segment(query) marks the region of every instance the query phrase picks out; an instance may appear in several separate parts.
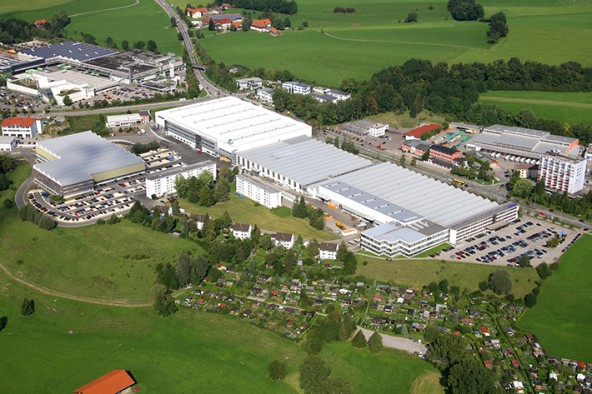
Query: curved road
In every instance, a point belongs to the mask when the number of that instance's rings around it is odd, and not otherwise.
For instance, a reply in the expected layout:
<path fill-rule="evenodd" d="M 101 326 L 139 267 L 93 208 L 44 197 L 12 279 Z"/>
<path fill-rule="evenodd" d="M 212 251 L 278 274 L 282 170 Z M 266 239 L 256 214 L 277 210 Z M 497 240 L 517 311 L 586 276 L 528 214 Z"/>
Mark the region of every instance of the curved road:
<path fill-rule="evenodd" d="M 133 308 L 142 307 L 148 307 L 152 305 L 151 303 L 146 303 L 136 304 L 121 300 L 112 301 L 87 297 L 76 296 L 52 290 L 26 281 L 13 274 L 4 265 L 0 263 L 0 270 L 4 272 L 9 278 L 19 283 L 44 294 L 77 301 L 108 306 L 127 307 Z"/>

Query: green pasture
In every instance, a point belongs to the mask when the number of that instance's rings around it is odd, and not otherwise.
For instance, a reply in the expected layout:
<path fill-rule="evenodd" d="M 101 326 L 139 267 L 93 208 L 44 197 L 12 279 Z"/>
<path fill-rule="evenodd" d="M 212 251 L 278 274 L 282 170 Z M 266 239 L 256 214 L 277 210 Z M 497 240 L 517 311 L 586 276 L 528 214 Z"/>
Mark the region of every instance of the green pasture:
<path fill-rule="evenodd" d="M 514 57 L 556 65 L 571 60 L 587 65 L 592 64 L 588 53 L 592 52 L 592 26 L 589 22 L 592 17 L 592 4 L 588 1 L 537 0 L 525 5 L 510 1 L 494 2 L 490 0 L 482 2 L 488 15 L 503 10 L 508 17 L 510 35 L 493 47 L 486 42 L 487 23 L 475 22 L 456 22 L 447 14 L 445 1 L 401 1 L 388 4 L 378 0 L 365 1 L 347 0 L 337 5 L 356 8 L 353 14 L 332 13 L 336 4 L 327 0 L 299 0 L 299 13 L 289 17 L 294 28 L 304 21 L 309 22 L 309 29 L 284 31 L 282 37 L 272 37 L 267 34 L 251 31 L 247 33 L 220 34 L 200 41 L 212 57 L 227 64 L 240 64 L 255 68 L 288 69 L 301 80 L 337 86 L 342 78 L 351 77 L 365 79 L 381 69 L 394 64 L 401 64 L 411 58 L 419 58 L 439 62 L 487 62 Z M 400 21 L 410 12 L 418 13 L 418 23 L 406 24 Z"/>
<path fill-rule="evenodd" d="M 471 291 L 478 290 L 479 282 L 486 280 L 493 271 L 500 270 L 508 270 L 513 282 L 513 288 L 512 293 L 517 297 L 521 297 L 530 292 L 538 278 L 536 271 L 532 268 L 524 269 L 496 266 L 481 264 L 434 260 L 398 260 L 388 261 L 360 255 L 358 259 L 358 267 L 356 273 L 370 279 L 388 282 L 402 286 L 406 286 L 416 289 L 420 289 L 431 282 L 438 282 L 444 279 L 448 280 L 450 286 L 459 286 L 461 290 L 466 288 Z M 364 261 L 368 262 L 365 266 Z"/>
<path fill-rule="evenodd" d="M 71 22 L 67 27 L 68 38 L 74 40 L 81 40 L 80 32 L 95 35 L 98 45 L 103 45 L 106 38 L 111 36 L 120 48 L 122 40 L 128 40 L 131 46 L 134 42 L 153 40 L 157 43 L 158 50 L 163 53 L 170 52 L 182 54 L 182 47 L 177 38 L 177 33 L 175 29 L 170 27 L 170 19 L 157 3 L 152 0 L 103 0 L 99 2 L 94 2 L 83 0 L 60 1 L 58 5 L 51 1 L 35 0 L 35 8 L 29 6 L 29 3 L 18 3 L 20 7 L 12 6 L 0 6 L 0 16 L 5 17 L 14 17 L 30 21 L 42 18 L 48 19 L 53 15 L 64 10 L 71 16 Z"/>
<path fill-rule="evenodd" d="M 296 218 L 288 215 L 286 209 L 281 208 L 278 210 L 273 211 L 261 205 L 256 206 L 254 202 L 246 197 L 240 198 L 235 194 L 231 194 L 229 202 L 219 203 L 212 207 L 201 207 L 190 203 L 186 200 L 180 199 L 180 206 L 191 213 L 208 214 L 213 218 L 221 217 L 226 210 L 234 222 L 245 223 L 256 225 L 261 229 L 282 232 L 286 232 L 301 236 L 306 239 L 311 239 L 315 238 L 320 241 L 324 241 L 336 239 L 337 237 L 327 231 L 320 231 L 313 228 L 309 225 L 308 220 Z"/>
<path fill-rule="evenodd" d="M 529 109 L 533 111 L 537 117 L 551 119 L 572 124 L 579 123 L 592 125 L 592 93 L 588 92 L 583 93 L 579 92 L 534 92 L 512 91 L 491 91 L 480 95 L 479 102 L 495 105 L 513 113 L 516 113 L 523 109 Z"/>
<path fill-rule="evenodd" d="M 6 392 L 31 392 L 60 393 L 69 392 L 113 369 L 126 369 L 132 373 L 142 393 L 193 393 L 197 392 L 220 393 L 236 392 L 253 393 L 298 393 L 298 367 L 306 355 L 298 344 L 236 318 L 203 312 L 198 312 L 183 308 L 172 317 L 164 318 L 156 315 L 152 308 L 122 308 L 88 304 L 42 295 L 7 279 L 5 275 L 0 272 L 0 317 L 8 318 L 8 324 L 0 334 L 0 346 L 6 356 L 0 360 L 0 379 Z M 344 378 L 353 383 L 356 392 L 408 392 L 416 378 L 436 373 L 432 366 L 419 358 L 399 352 L 386 350 L 374 355 L 367 349 L 359 350 L 346 343 L 334 343 L 326 346 L 321 355 L 331 367 L 333 375 Z M 288 363 L 288 376 L 285 383 L 273 381 L 267 377 L 267 367 L 274 358 Z M 34 299 L 36 307 L 33 315 L 25 317 L 20 314 L 20 304 L 25 297 Z"/>
<path fill-rule="evenodd" d="M 592 252 L 592 236 L 586 234 L 572 246 L 559 260 L 559 270 L 553 272 L 552 276 L 545 280 L 536 306 L 525 313 L 518 323 L 520 328 L 534 333 L 541 343 L 547 354 L 589 362 L 592 362 L 592 339 L 588 333 L 592 324 L 592 315 L 589 308 L 592 302 L 592 294 L 590 290 L 590 284 L 592 280 L 592 269 L 590 265 L 590 256 Z"/>

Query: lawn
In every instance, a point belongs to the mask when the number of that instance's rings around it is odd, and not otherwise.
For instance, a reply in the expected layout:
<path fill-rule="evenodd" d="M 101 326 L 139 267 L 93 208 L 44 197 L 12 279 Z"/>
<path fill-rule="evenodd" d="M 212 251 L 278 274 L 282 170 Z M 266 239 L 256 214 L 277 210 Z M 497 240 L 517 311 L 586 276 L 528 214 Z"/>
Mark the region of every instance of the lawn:
<path fill-rule="evenodd" d="M 587 54 L 592 52 L 592 26 L 589 22 L 592 15 L 592 4 L 586 0 L 567 2 L 559 0 L 536 0 L 527 4 L 508 1 L 496 2 L 489 0 L 482 1 L 488 16 L 503 9 L 508 18 L 509 36 L 493 47 L 486 43 L 487 24 L 476 22 L 458 22 L 451 19 L 446 10 L 446 1 L 429 1 L 425 0 L 386 2 L 379 0 L 360 1 L 346 0 L 337 5 L 356 8 L 353 14 L 332 13 L 336 4 L 328 0 L 299 0 L 298 5 L 299 13 L 289 17 L 294 28 L 306 20 L 310 27 L 305 30 L 284 31 L 280 38 L 256 32 L 221 34 L 204 39 L 201 43 L 213 58 L 226 64 L 240 64 L 255 68 L 289 69 L 297 78 L 310 82 L 337 86 L 342 79 L 348 77 L 366 79 L 380 69 L 415 58 L 452 63 L 481 61 L 486 62 L 518 56 L 523 60 L 534 60 L 545 63 L 558 64 L 571 60 L 590 66 L 592 60 Z M 409 12 L 418 12 L 418 23 L 406 24 L 401 22 Z"/>
<path fill-rule="evenodd" d="M 434 254 L 440 252 L 444 249 L 445 249 L 451 246 L 449 245 L 451 244 L 445 243 L 442 244 L 434 247 L 426 251 L 415 256 L 414 257 L 420 258 L 425 257 L 423 258 L 428 257 L 432 254 Z"/>
<path fill-rule="evenodd" d="M 517 297 L 522 297 L 533 289 L 538 278 L 535 269 L 521 269 L 470 263 L 454 262 L 445 262 L 434 260 L 405 260 L 387 261 L 364 256 L 358 256 L 358 263 L 357 274 L 372 279 L 389 282 L 398 285 L 419 289 L 431 282 L 438 282 L 446 278 L 449 282 L 449 286 L 458 286 L 462 289 L 466 288 L 471 291 L 478 290 L 478 283 L 487 279 L 494 270 L 507 270 L 511 275 L 513 282 L 513 294 Z M 364 265 L 365 260 L 368 264 Z"/>
<path fill-rule="evenodd" d="M 69 392 L 113 369 L 127 369 L 134 375 L 142 392 L 155 393 L 193 393 L 197 392 L 220 393 L 236 392 L 249 393 L 295 393 L 298 382 L 297 369 L 306 355 L 296 343 L 232 317 L 194 311 L 184 308 L 171 317 L 163 318 L 156 315 L 152 308 L 120 308 L 87 304 L 41 295 L 15 283 L 0 274 L 0 316 L 8 317 L 8 324 L 0 334 L 0 346 L 5 356 L 0 361 L 0 379 L 6 392 L 31 392 L 60 393 Z M 357 350 L 347 343 L 334 343 L 325 347 L 321 354 L 331 367 L 335 376 L 344 377 L 354 384 L 355 392 L 408 392 L 415 379 L 426 372 L 434 373 L 434 367 L 416 357 L 393 351 L 385 351 L 375 356 L 367 350 Z M 275 382 L 267 377 L 267 367 L 274 358 L 284 360 L 288 365 L 288 383 Z M 20 304 L 25 297 L 35 299 L 36 311 L 31 317 L 20 316 Z"/>
<path fill-rule="evenodd" d="M 335 240 L 337 237 L 327 231 L 320 231 L 315 229 L 310 226 L 307 220 L 295 218 L 286 214 L 288 208 L 274 211 L 260 205 L 256 206 L 254 202 L 247 198 L 240 198 L 235 194 L 231 194 L 230 201 L 223 203 L 219 203 L 212 207 L 201 207 L 190 203 L 186 200 L 180 200 L 181 207 L 192 213 L 208 214 L 215 218 L 222 216 L 226 210 L 234 222 L 247 223 L 255 225 L 262 229 L 281 232 L 286 232 L 301 236 L 306 239 L 311 239 L 315 238 L 320 241 Z"/>
<path fill-rule="evenodd" d="M 516 113 L 523 109 L 529 109 L 533 111 L 537 117 L 556 120 L 572 124 L 579 123 L 592 125 L 592 93 L 588 92 L 583 93 L 577 92 L 532 92 L 510 91 L 493 91 L 480 95 L 480 103 L 493 104 L 506 110 L 512 113 Z"/>
<path fill-rule="evenodd" d="M 29 2 L 25 3 L 13 2 L 19 6 L 12 5 L 0 6 L 0 15 L 5 18 L 12 17 L 32 21 L 42 18 L 48 19 L 53 15 L 64 10 L 71 16 L 71 22 L 66 28 L 69 39 L 81 40 L 80 32 L 95 35 L 98 44 L 103 44 L 107 37 L 111 36 L 120 47 L 121 40 L 127 40 L 132 44 L 137 41 L 143 41 L 154 40 L 160 52 L 173 52 L 179 55 L 182 53 L 182 47 L 177 38 L 177 33 L 175 29 L 170 27 L 170 19 L 157 3 L 153 0 L 139 0 L 137 5 L 135 0 L 102 0 L 98 2 L 83 0 L 58 1 L 57 6 L 55 1 L 36 0 L 32 7 Z"/>
<path fill-rule="evenodd" d="M 592 339 L 589 334 L 592 323 L 592 315 L 588 309 L 592 303 L 592 294 L 589 289 L 592 281 L 592 269 L 590 265 L 590 257 L 592 253 L 592 236 L 585 235 L 559 259 L 559 270 L 554 271 L 551 277 L 545 280 L 536 306 L 525 313 L 518 324 L 521 329 L 532 331 L 540 341 L 547 354 L 589 362 L 592 362 Z"/>

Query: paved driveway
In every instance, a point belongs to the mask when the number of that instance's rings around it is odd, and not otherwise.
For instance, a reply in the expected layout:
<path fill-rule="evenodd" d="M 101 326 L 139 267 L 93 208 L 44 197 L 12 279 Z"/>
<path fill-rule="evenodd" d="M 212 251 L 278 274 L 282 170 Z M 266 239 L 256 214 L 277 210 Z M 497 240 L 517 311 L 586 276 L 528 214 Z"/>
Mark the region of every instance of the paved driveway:
<path fill-rule="evenodd" d="M 393 336 L 385 334 L 380 334 L 382 338 L 384 347 L 402 350 L 409 353 L 414 354 L 416 353 L 422 355 L 427 352 L 427 347 L 423 344 L 421 344 L 407 338 Z M 361 328 L 362 331 L 367 340 L 369 339 L 374 332 L 367 329 Z"/>

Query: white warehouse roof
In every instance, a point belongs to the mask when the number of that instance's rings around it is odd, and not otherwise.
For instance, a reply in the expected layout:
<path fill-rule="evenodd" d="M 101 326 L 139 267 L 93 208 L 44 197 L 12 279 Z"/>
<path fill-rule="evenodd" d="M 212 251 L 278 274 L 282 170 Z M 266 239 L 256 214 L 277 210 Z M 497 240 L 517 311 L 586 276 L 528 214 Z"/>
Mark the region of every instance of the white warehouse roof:
<path fill-rule="evenodd" d="M 190 132 L 217 143 L 218 148 L 231 153 L 255 148 L 298 136 L 312 136 L 311 126 L 234 97 L 229 96 L 222 98 L 157 112 L 156 121 L 162 128 L 167 121 Z"/>
<path fill-rule="evenodd" d="M 331 145 L 306 137 L 297 137 L 291 139 L 243 152 L 237 155 L 241 158 L 248 160 L 296 182 L 301 185 L 306 186 L 334 177 L 372 165 L 371 161 L 341 150 Z"/>
<path fill-rule="evenodd" d="M 322 194 L 322 187 L 330 188 L 337 183 L 343 183 L 362 190 L 404 209 L 415 213 L 430 221 L 447 228 L 451 228 L 473 218 L 506 208 L 486 199 L 393 164 L 383 163 L 341 176 L 333 180 L 320 184 L 319 194 Z"/>
<path fill-rule="evenodd" d="M 91 179 L 92 175 L 144 162 L 141 158 L 133 154 L 90 131 L 79 133 L 37 142 L 37 146 L 58 157 L 58 159 L 36 164 L 33 167 L 62 186 L 85 181 Z"/>

